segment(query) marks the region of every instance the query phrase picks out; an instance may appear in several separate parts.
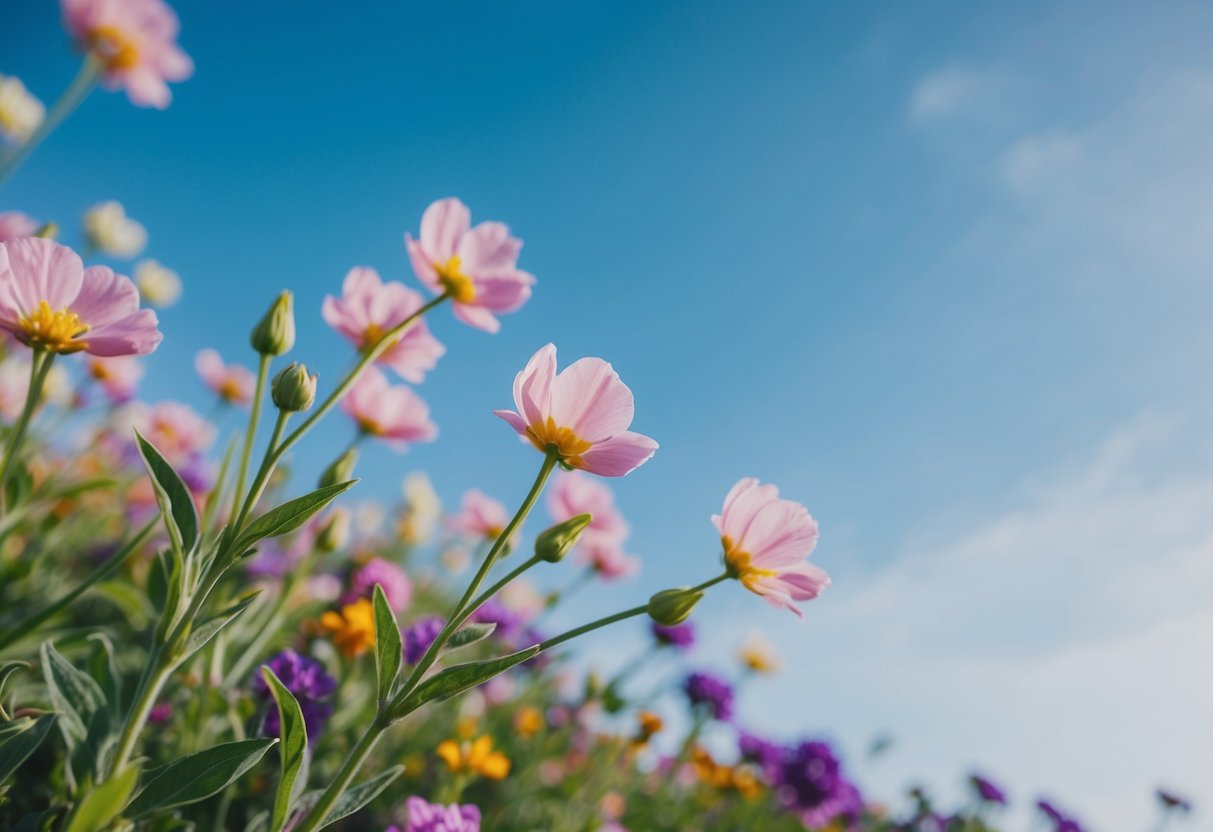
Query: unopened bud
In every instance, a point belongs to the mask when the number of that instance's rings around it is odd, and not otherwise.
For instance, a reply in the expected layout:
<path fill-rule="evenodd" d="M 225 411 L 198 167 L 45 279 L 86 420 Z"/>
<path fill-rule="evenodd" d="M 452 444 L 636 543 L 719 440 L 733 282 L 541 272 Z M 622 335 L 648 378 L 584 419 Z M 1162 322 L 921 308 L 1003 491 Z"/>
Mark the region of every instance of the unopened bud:
<path fill-rule="evenodd" d="M 271 390 L 273 403 L 281 410 L 288 412 L 300 412 L 308 410 L 314 403 L 317 385 L 317 378 L 315 374 L 309 374 L 305 365 L 293 361 L 273 378 Z"/>
<path fill-rule="evenodd" d="M 592 520 L 592 514 L 584 513 L 568 519 L 544 531 L 537 538 L 535 544 L 535 555 L 545 561 L 555 563 L 563 559 L 576 544 L 581 534 Z"/>
<path fill-rule="evenodd" d="M 54 240 L 59 232 L 59 225 L 53 222 L 47 222 L 36 231 L 34 236 L 38 238 Z"/>
<path fill-rule="evenodd" d="M 251 346 L 260 354 L 274 356 L 282 355 L 291 349 L 295 342 L 295 322 L 293 312 L 293 294 L 288 291 L 283 291 L 274 302 L 265 315 L 253 330 L 250 339 Z"/>
<path fill-rule="evenodd" d="M 658 623 L 667 626 L 674 626 L 685 621 L 703 596 L 703 591 L 689 588 L 680 588 L 665 590 L 654 594 L 650 599 L 647 606 L 647 611 L 650 617 Z"/>
<path fill-rule="evenodd" d="M 320 529 L 316 539 L 316 547 L 320 552 L 327 553 L 337 551 L 345 547 L 349 542 L 352 518 L 348 509 L 338 508 L 333 510 Z"/>
<path fill-rule="evenodd" d="M 356 449 L 350 448 L 327 467 L 321 475 L 318 486 L 322 488 L 346 482 L 353 478 L 354 469 L 358 458 L 358 453 Z"/>

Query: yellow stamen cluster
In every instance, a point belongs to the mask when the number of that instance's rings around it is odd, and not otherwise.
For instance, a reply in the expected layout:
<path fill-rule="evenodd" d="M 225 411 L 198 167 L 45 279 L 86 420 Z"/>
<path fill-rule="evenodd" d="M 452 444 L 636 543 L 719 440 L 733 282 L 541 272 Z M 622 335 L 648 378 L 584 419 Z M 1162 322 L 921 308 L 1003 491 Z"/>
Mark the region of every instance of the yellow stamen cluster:
<path fill-rule="evenodd" d="M 545 422 L 535 422 L 527 428 L 528 438 L 537 449 L 546 453 L 550 446 L 555 447 L 563 461 L 575 468 L 580 467 L 583 463 L 580 455 L 591 449 L 593 444 L 581 438 L 569 428 L 557 426 L 553 418 L 549 416 Z"/>
<path fill-rule="evenodd" d="M 470 304 L 476 300 L 476 288 L 471 277 L 461 270 L 461 259 L 458 255 L 454 255 L 445 263 L 436 263 L 432 264 L 440 282 L 453 300 L 459 303 Z"/>
<path fill-rule="evenodd" d="M 362 598 L 351 604 L 344 606 L 340 612 L 328 611 L 323 614 L 320 620 L 321 627 L 329 633 L 335 646 L 347 657 L 356 657 L 370 648 L 375 643 L 375 633 L 373 607 L 369 600 Z"/>
<path fill-rule="evenodd" d="M 125 70 L 133 68 L 138 65 L 140 58 L 138 43 L 117 27 L 106 25 L 97 27 L 89 33 L 88 44 L 92 50 L 104 64 L 107 70 Z"/>
<path fill-rule="evenodd" d="M 458 743 L 453 740 L 447 740 L 439 744 L 434 753 L 445 762 L 451 774 L 474 773 L 492 780 L 500 780 L 507 776 L 510 769 L 510 761 L 503 753 L 492 751 L 492 739 L 487 735 L 483 735 L 471 742 Z"/>
<path fill-rule="evenodd" d="M 46 301 L 40 301 L 36 309 L 20 320 L 20 324 L 25 336 L 24 341 L 33 347 L 55 353 L 70 354 L 87 348 L 87 342 L 75 340 L 91 328 L 83 323 L 77 314 L 66 308 L 54 311 Z"/>
<path fill-rule="evenodd" d="M 725 562 L 731 577 L 738 579 L 748 589 L 757 593 L 757 585 L 759 580 L 765 577 L 773 577 L 778 573 L 773 570 L 760 568 L 751 565 L 752 555 L 740 549 L 728 536 L 723 536 L 722 541 Z"/>

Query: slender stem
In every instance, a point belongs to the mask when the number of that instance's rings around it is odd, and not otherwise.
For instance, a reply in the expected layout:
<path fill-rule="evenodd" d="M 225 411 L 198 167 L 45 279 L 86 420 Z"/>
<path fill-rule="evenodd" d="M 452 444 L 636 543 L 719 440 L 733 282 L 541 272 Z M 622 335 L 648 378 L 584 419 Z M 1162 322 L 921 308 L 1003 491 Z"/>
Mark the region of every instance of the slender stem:
<path fill-rule="evenodd" d="M 148 663 L 140 681 L 136 697 L 128 713 L 108 769 L 107 778 L 125 767 L 134 750 L 135 745 L 159 694 L 172 672 L 171 662 L 163 662 L 161 649 L 156 647 L 148 659 Z"/>
<path fill-rule="evenodd" d="M 692 588 L 692 591 L 703 591 L 710 587 L 730 578 L 730 574 L 726 571 L 720 575 L 703 582 Z"/>
<path fill-rule="evenodd" d="M 30 379 L 25 404 L 9 438 L 0 467 L 0 511 L 7 509 L 7 484 L 12 465 L 18 456 L 34 412 L 37 406 L 45 380 L 53 362 L 54 354 L 35 349 L 32 357 Z"/>
<path fill-rule="evenodd" d="M 273 469 L 273 454 L 281 438 L 290 415 L 290 411 L 279 411 L 275 425 L 261 465 L 245 500 L 231 527 L 238 532 L 242 529 L 243 523 L 259 501 L 265 489 Z"/>
<path fill-rule="evenodd" d="M 100 60 L 90 52 L 86 57 L 77 75 L 57 101 L 32 135 L 6 159 L 0 165 L 0 183 L 2 183 L 17 170 L 23 162 L 49 134 L 79 106 L 92 90 L 104 67 Z"/>
<path fill-rule="evenodd" d="M 544 651 L 576 637 L 616 622 L 647 613 L 647 604 L 643 604 L 636 607 L 613 614 L 573 629 L 540 643 L 540 652 Z"/>
<path fill-rule="evenodd" d="M 483 592 L 462 611 L 457 617 L 456 627 L 461 626 L 475 611 L 507 585 L 531 568 L 541 562 L 543 558 L 532 556 L 499 580 Z"/>
<path fill-rule="evenodd" d="M 347 757 L 341 768 L 333 780 L 325 790 L 320 799 L 295 828 L 293 832 L 314 832 L 321 827 L 329 812 L 354 778 L 374 746 L 386 730 L 389 723 L 378 716 Z"/>
<path fill-rule="evenodd" d="M 245 435 L 233 498 L 232 515 L 235 516 L 245 494 L 244 490 L 246 485 L 251 455 L 260 418 L 265 385 L 272 356 L 263 353 L 260 358 L 254 396 L 251 405 L 249 423 Z"/>

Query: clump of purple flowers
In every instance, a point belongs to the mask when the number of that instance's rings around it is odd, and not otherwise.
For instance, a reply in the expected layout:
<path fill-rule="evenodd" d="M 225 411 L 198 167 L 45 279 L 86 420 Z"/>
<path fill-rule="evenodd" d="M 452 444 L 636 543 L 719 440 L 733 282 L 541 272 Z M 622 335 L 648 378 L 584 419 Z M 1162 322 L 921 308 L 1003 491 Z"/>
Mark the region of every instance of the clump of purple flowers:
<path fill-rule="evenodd" d="M 651 625 L 652 634 L 659 646 L 669 646 L 683 651 L 688 650 L 692 647 L 695 641 L 695 634 L 693 626 L 689 621 L 684 623 L 670 626 L 664 625 L 654 621 Z"/>
<path fill-rule="evenodd" d="M 765 772 L 772 771 L 778 764 L 784 753 L 784 748 L 780 745 L 748 732 L 741 731 L 738 738 L 738 751 L 742 760 L 757 764 Z"/>
<path fill-rule="evenodd" d="M 445 625 L 444 619 L 440 617 L 427 617 L 414 622 L 402 632 L 404 657 L 407 663 L 416 664 L 435 641 Z"/>
<path fill-rule="evenodd" d="M 453 804 L 447 805 L 431 804 L 422 798 L 414 796 L 407 799 L 407 821 L 404 832 L 480 832 L 481 815 L 477 806 Z M 398 827 L 392 826 L 386 832 L 401 832 Z"/>
<path fill-rule="evenodd" d="M 336 690 L 336 680 L 329 676 L 321 664 L 290 649 L 286 649 L 266 663 L 299 703 L 309 740 L 318 734 L 333 711 L 332 705 L 324 700 Z M 266 736 L 279 736 L 281 727 L 278 710 L 271 704 L 266 713 L 263 729 Z M 257 697 L 266 701 L 273 701 L 269 689 L 260 672 L 256 672 L 251 681 L 252 688 Z"/>
<path fill-rule="evenodd" d="M 975 773 L 970 776 L 970 783 L 980 800 L 984 802 L 1003 806 L 1007 805 L 1008 801 L 1005 791 L 986 777 Z"/>
<path fill-rule="evenodd" d="M 684 682 L 684 691 L 693 706 L 702 706 L 715 720 L 728 721 L 733 715 L 734 694 L 730 685 L 722 679 L 707 673 L 696 672 L 689 675 Z"/>
<path fill-rule="evenodd" d="M 1085 832 L 1079 821 L 1057 808 L 1055 804 L 1045 799 L 1037 800 L 1037 807 L 1053 824 L 1053 832 Z"/>
<path fill-rule="evenodd" d="M 817 741 L 806 741 L 784 750 L 777 762 L 769 767 L 769 776 L 778 798 L 784 806 L 800 814 L 806 826 L 813 828 L 839 821 L 850 823 L 858 819 L 864 808 L 862 796 L 855 785 L 843 775 L 840 762 L 828 743 Z"/>

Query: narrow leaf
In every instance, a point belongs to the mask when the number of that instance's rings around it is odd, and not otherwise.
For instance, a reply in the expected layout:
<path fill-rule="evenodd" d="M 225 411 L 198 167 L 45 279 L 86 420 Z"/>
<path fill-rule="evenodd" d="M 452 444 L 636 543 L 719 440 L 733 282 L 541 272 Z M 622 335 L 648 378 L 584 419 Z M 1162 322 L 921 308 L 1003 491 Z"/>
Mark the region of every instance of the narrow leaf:
<path fill-rule="evenodd" d="M 318 828 L 324 828 L 358 811 L 377 797 L 404 771 L 404 765 L 396 765 L 381 773 L 345 791 L 338 800 Z"/>
<path fill-rule="evenodd" d="M 471 622 L 465 624 L 453 634 L 446 647 L 447 650 L 452 650 L 478 642 L 492 635 L 497 626 L 496 622 Z"/>
<path fill-rule="evenodd" d="M 9 677 L 15 672 L 19 670 L 28 669 L 30 666 L 28 662 L 17 660 L 0 663 L 0 700 L 2 700 L 5 686 Z"/>
<path fill-rule="evenodd" d="M 121 814 L 136 785 L 139 775 L 139 766 L 130 765 L 107 780 L 87 790 L 67 820 L 64 832 L 93 832 L 106 828 L 110 822 Z"/>
<path fill-rule="evenodd" d="M 533 645 L 525 649 L 501 657 L 451 666 L 423 682 L 401 705 L 393 715 L 396 719 L 411 712 L 424 703 L 436 700 L 447 699 L 484 682 L 520 663 L 529 659 L 539 652 L 539 645 Z"/>
<path fill-rule="evenodd" d="M 194 654 L 213 638 L 218 632 L 227 626 L 238 617 L 262 594 L 258 591 L 245 598 L 217 615 L 203 622 L 193 629 L 187 642 L 185 650 L 178 661 L 184 661 Z"/>
<path fill-rule="evenodd" d="M 274 802 L 270 832 L 279 832 L 285 825 L 289 817 L 292 802 L 297 795 L 296 780 L 304 769 L 307 758 L 307 741 L 306 724 L 299 704 L 293 695 L 281 682 L 270 667 L 262 665 L 261 672 L 269 687 L 278 707 L 281 740 L 280 744 L 281 774 Z"/>
<path fill-rule="evenodd" d="M 156 498 L 171 538 L 176 548 L 184 555 L 192 551 L 198 539 L 198 517 L 192 495 L 180 476 L 148 440 L 136 431 L 137 445 L 153 482 Z"/>
<path fill-rule="evenodd" d="M 352 480 L 321 488 L 301 497 L 293 499 L 267 512 L 250 524 L 231 549 L 239 553 L 248 549 L 261 539 L 280 536 L 296 529 L 321 510 L 339 495 L 354 485 L 359 480 Z"/>
<path fill-rule="evenodd" d="M 379 703 L 385 703 L 390 699 L 402 661 L 402 640 L 398 623 L 381 585 L 376 584 L 374 588 L 373 601 L 376 639 L 375 648 L 376 671 Z"/>
<path fill-rule="evenodd" d="M 130 817 L 137 817 L 203 800 L 221 791 L 255 765 L 278 739 L 261 738 L 225 743 L 181 758 L 154 772 L 145 787 L 131 804 L 127 812 Z"/>
<path fill-rule="evenodd" d="M 94 723 L 95 714 L 105 708 L 106 700 L 103 691 L 92 677 L 77 669 L 56 651 L 50 641 L 42 643 L 41 656 L 43 673 L 52 705 L 61 716 L 60 726 L 69 749 L 83 742 L 88 735 L 89 726 Z"/>
<path fill-rule="evenodd" d="M 0 736 L 0 785 L 21 766 L 21 765 L 41 744 L 56 722 L 59 715 L 52 713 L 42 715 L 35 720 L 27 718 L 6 723 L 4 727 L 15 726 Z M 14 724 L 20 722 L 20 729 Z"/>

